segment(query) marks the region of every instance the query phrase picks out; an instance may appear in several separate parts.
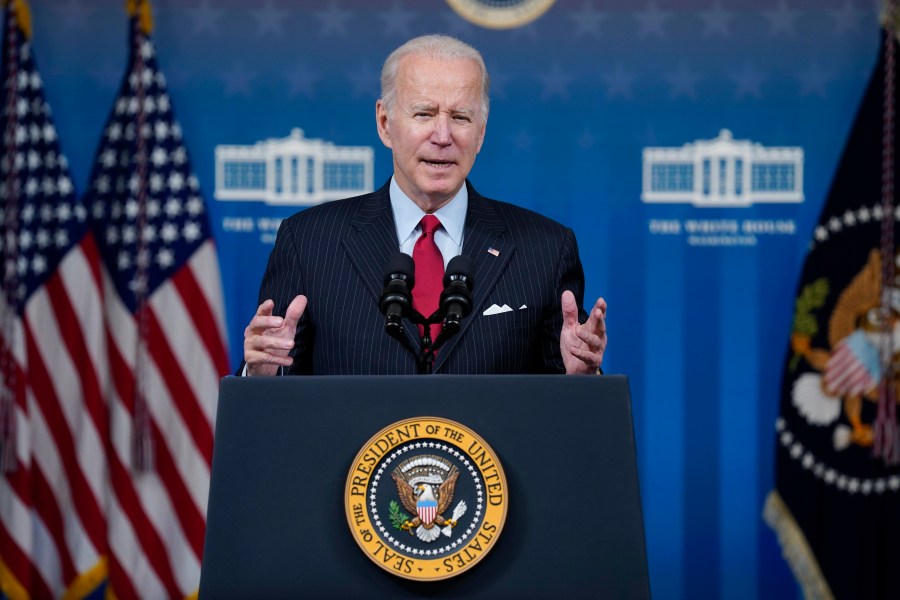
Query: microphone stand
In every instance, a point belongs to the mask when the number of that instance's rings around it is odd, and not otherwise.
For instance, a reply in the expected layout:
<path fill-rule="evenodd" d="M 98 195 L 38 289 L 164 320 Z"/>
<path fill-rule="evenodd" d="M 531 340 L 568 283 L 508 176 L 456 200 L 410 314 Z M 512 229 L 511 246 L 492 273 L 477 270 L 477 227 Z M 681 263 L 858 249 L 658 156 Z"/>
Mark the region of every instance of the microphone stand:
<path fill-rule="evenodd" d="M 422 344 L 418 351 L 412 346 L 407 338 L 399 317 L 393 320 L 389 320 L 386 325 L 386 332 L 392 337 L 398 340 L 408 350 L 416 356 L 418 374 L 432 374 L 436 351 L 441 347 L 448 337 L 442 331 L 433 344 L 430 333 L 430 325 L 440 323 L 442 319 L 441 310 L 435 311 L 428 319 L 414 309 L 410 309 L 410 314 L 406 316 L 416 325 L 422 325 L 424 333 L 421 339 Z"/>
<path fill-rule="evenodd" d="M 437 351 L 454 335 L 460 330 L 460 322 L 448 319 L 437 338 L 432 342 L 430 330 L 430 325 L 441 323 L 444 319 L 440 308 L 427 318 L 410 306 L 410 314 L 407 316 L 413 324 L 423 326 L 422 344 L 418 352 L 410 343 L 406 335 L 399 316 L 393 319 L 389 318 L 386 324 L 386 331 L 389 335 L 402 343 L 404 347 L 416 356 L 418 374 L 432 374 Z"/>
<path fill-rule="evenodd" d="M 432 374 L 436 352 L 446 340 L 442 332 L 433 343 L 431 338 L 430 325 L 440 323 L 442 320 L 441 310 L 436 311 L 430 316 L 426 318 L 413 309 L 410 319 L 414 324 L 423 326 L 422 344 L 417 357 L 418 374 Z"/>

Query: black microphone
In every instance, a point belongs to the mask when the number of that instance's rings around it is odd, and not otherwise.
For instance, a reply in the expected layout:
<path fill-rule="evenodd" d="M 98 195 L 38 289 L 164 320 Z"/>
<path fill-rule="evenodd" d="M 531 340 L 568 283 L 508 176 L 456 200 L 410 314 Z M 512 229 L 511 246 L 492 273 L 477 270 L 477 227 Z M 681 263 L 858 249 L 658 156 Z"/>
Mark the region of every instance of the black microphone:
<path fill-rule="evenodd" d="M 471 293 L 474 281 L 474 261 L 468 256 L 459 255 L 449 260 L 443 281 L 444 289 L 440 297 L 440 304 L 441 310 L 444 315 L 443 327 L 441 337 L 447 338 L 455 334 L 459 331 L 462 319 L 472 311 L 472 300 Z"/>
<path fill-rule="evenodd" d="M 389 259 L 384 278 L 384 287 L 379 302 L 380 311 L 385 315 L 385 329 L 388 334 L 399 339 L 403 332 L 402 319 L 410 314 L 412 307 L 411 291 L 415 282 L 414 276 L 415 264 L 411 256 L 402 252 L 398 252 Z"/>

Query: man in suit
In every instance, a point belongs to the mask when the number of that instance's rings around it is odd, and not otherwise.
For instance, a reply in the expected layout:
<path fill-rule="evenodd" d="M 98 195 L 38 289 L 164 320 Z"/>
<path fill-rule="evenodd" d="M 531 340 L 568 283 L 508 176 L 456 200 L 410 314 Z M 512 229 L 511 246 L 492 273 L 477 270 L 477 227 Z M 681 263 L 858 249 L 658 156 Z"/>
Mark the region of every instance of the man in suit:
<path fill-rule="evenodd" d="M 376 124 L 381 141 L 393 151 L 393 178 L 376 192 L 307 209 L 283 221 L 262 282 L 259 308 L 244 333 L 245 375 L 302 374 L 416 374 L 422 329 L 405 320 L 406 344 L 385 334 L 379 303 L 388 258 L 400 250 L 416 260 L 413 306 L 427 317 L 437 306 L 441 274 L 449 259 L 461 253 L 475 262 L 472 314 L 462 320 L 460 331 L 438 350 L 433 366 L 434 373 L 598 373 L 607 344 L 605 300 L 598 299 L 588 315 L 581 308 L 585 280 L 572 230 L 526 209 L 481 197 L 466 179 L 484 140 L 489 107 L 487 71 L 479 51 L 452 37 L 436 35 L 415 38 L 394 51 L 385 62 L 381 75 L 382 97 L 376 102 Z"/>

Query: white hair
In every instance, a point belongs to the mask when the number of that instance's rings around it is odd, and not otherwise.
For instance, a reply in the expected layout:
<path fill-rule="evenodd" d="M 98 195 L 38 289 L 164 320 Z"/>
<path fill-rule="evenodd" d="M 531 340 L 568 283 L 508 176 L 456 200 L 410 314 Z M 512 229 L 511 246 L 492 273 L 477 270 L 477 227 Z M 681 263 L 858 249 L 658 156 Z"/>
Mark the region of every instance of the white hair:
<path fill-rule="evenodd" d="M 402 58 L 412 55 L 423 56 L 436 59 L 451 60 L 470 60 L 476 63 L 481 73 L 481 115 L 483 119 L 487 119 L 489 108 L 489 93 L 490 81 L 486 66 L 480 52 L 471 46 L 453 37 L 439 34 L 433 34 L 413 38 L 393 51 L 386 59 L 381 72 L 381 101 L 388 115 L 392 115 L 396 97 L 397 87 L 397 75 L 399 64 Z"/>

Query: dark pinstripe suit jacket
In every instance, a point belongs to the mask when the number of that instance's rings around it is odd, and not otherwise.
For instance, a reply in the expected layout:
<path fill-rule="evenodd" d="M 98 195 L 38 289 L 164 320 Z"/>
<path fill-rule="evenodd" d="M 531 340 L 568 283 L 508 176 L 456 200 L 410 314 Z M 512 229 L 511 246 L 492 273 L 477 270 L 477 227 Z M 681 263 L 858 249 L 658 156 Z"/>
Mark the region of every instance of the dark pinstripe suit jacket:
<path fill-rule="evenodd" d="M 275 303 L 274 314 L 284 315 L 288 304 L 298 293 L 308 296 L 308 306 L 298 328 L 291 374 L 416 374 L 416 356 L 384 332 L 384 320 L 378 305 L 386 263 L 399 247 L 389 196 L 389 184 L 370 194 L 324 204 L 300 212 L 283 221 L 260 288 L 260 303 L 271 297 Z M 562 323 L 560 297 L 564 289 L 573 291 L 580 307 L 583 301 L 584 276 L 572 230 L 529 210 L 481 197 L 467 181 L 469 200 L 465 224 L 463 253 L 475 261 L 472 314 L 463 320 L 460 332 L 441 348 L 434 364 L 434 373 L 468 374 L 565 372 L 558 345 Z M 418 329 L 406 319 L 403 324 L 412 347 L 419 348 Z M 494 304 L 511 306 L 512 311 L 486 316 L 481 313 Z M 499 251 L 498 257 L 488 251 L 489 247 Z"/>

